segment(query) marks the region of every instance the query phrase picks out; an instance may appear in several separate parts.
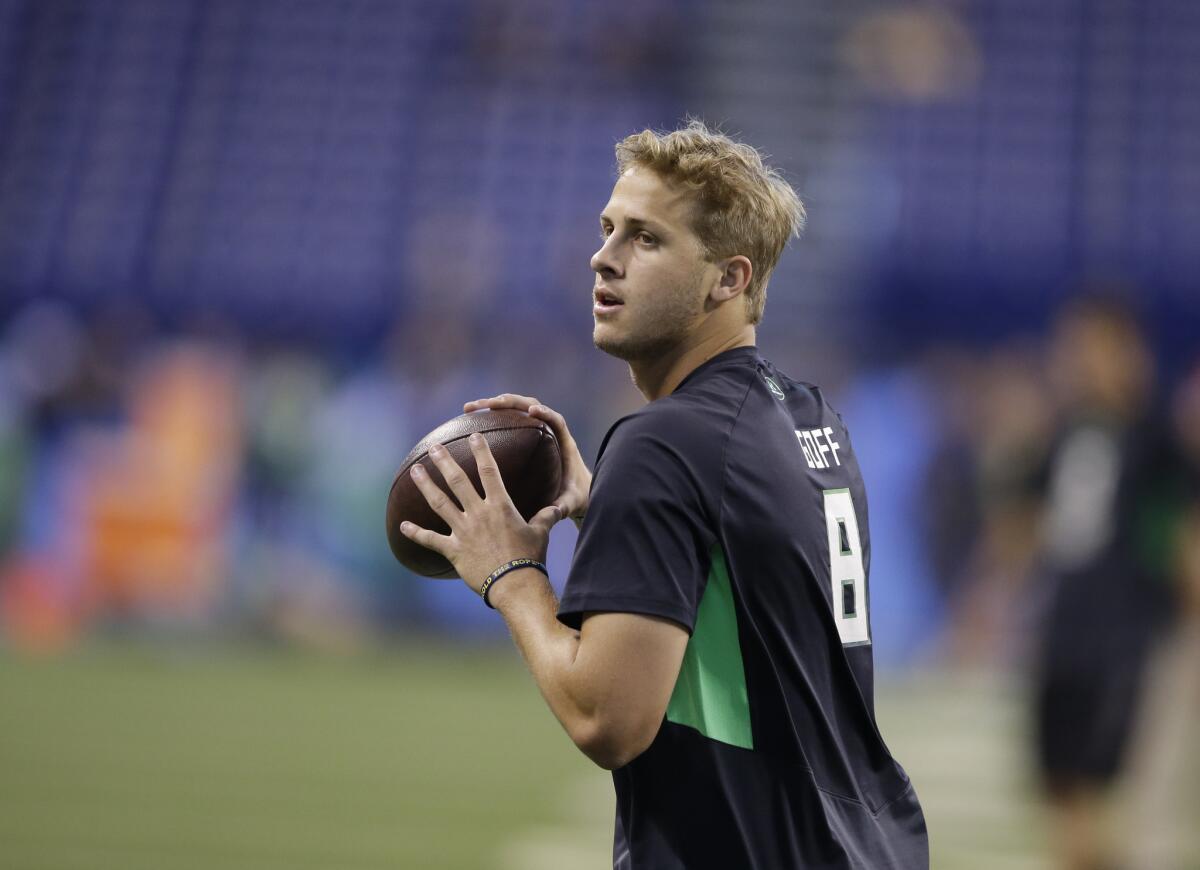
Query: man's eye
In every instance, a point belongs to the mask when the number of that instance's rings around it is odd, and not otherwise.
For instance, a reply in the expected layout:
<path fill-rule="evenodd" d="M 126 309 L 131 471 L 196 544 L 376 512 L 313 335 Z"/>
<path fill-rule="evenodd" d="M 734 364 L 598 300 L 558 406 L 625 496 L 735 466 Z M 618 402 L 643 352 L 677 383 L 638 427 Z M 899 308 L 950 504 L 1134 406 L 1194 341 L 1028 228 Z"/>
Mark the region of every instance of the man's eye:
<path fill-rule="evenodd" d="M 602 226 L 600 232 L 600 236 L 602 239 L 606 239 L 610 236 L 612 232 L 612 228 L 607 226 Z"/>
<path fill-rule="evenodd" d="M 639 232 L 635 238 L 640 243 L 648 245 L 652 245 L 656 242 L 655 238 L 646 232 Z"/>

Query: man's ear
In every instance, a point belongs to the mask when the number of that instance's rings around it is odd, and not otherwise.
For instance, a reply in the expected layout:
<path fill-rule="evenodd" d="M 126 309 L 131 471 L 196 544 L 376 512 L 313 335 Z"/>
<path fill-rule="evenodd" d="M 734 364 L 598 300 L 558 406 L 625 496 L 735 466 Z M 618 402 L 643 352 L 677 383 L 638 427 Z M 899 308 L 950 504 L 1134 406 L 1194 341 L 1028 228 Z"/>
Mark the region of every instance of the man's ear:
<path fill-rule="evenodd" d="M 743 255 L 736 255 L 718 264 L 722 269 L 720 280 L 711 293 L 712 300 L 719 303 L 726 301 L 744 293 L 749 285 L 753 272 L 751 261 Z"/>

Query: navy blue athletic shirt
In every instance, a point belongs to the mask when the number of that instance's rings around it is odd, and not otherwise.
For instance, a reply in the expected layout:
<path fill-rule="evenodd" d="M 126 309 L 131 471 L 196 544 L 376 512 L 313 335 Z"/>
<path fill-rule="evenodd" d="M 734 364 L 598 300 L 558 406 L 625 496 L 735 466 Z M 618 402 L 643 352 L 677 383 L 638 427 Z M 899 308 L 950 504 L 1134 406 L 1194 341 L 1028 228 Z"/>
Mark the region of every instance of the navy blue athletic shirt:
<path fill-rule="evenodd" d="M 874 719 L 868 583 L 870 548 L 864 487 L 845 426 L 817 388 L 782 375 L 751 346 L 722 352 L 693 371 L 674 392 L 615 422 L 600 447 L 588 509 L 558 614 L 560 621 L 577 629 L 588 612 L 631 612 L 665 617 L 685 626 L 691 636 L 662 727 L 649 749 L 613 774 L 617 798 L 613 867 L 624 870 L 843 868 L 924 870 L 929 864 L 925 821 L 913 787 L 882 741 Z"/>

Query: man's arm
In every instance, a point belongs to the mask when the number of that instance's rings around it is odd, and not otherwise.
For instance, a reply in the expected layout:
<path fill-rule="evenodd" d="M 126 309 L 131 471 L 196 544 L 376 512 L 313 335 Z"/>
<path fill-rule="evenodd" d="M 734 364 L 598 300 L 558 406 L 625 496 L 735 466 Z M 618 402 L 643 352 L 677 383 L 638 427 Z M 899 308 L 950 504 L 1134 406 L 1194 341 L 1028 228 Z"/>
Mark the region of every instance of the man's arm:
<path fill-rule="evenodd" d="M 622 766 L 644 751 L 658 731 L 681 664 L 688 637 L 686 629 L 667 619 L 623 613 L 590 614 L 577 634 L 556 619 L 557 603 L 545 575 L 528 568 L 510 572 L 489 589 L 489 600 L 502 613 L 544 697 L 575 743 L 596 763 L 610 769 Z M 441 535 L 408 522 L 401 525 L 403 535 L 448 557 L 469 587 L 479 594 L 485 577 L 496 567 L 518 557 L 544 561 L 550 528 L 564 515 L 563 507 L 548 506 L 526 523 L 511 502 L 485 439 L 474 433 L 469 440 L 484 491 L 482 498 L 462 469 L 441 445 L 432 445 L 429 452 L 461 510 L 417 462 L 409 473 L 434 511 L 450 526 L 450 535 Z"/>
<path fill-rule="evenodd" d="M 679 624 L 658 617 L 624 613 L 600 613 L 584 619 L 581 633 L 567 628 L 556 619 L 557 603 L 552 588 L 539 571 L 525 570 L 506 577 L 489 593 L 491 601 L 502 614 L 546 702 L 577 746 L 600 766 L 611 769 L 623 766 L 647 748 L 659 729 L 680 668 L 689 635 Z M 591 475 L 562 415 L 529 396 L 507 393 L 466 403 L 463 410 L 515 408 L 545 421 L 555 432 L 563 456 L 563 487 L 554 504 L 580 528 L 587 506 Z"/>
<path fill-rule="evenodd" d="M 679 672 L 689 636 L 683 627 L 667 619 L 628 613 L 589 613 L 578 633 L 556 620 L 557 601 L 548 581 L 538 570 L 523 569 L 501 579 L 489 593 L 490 601 L 505 618 L 518 648 L 548 705 L 579 749 L 598 765 L 609 770 L 624 766 L 646 750 L 658 732 Z"/>

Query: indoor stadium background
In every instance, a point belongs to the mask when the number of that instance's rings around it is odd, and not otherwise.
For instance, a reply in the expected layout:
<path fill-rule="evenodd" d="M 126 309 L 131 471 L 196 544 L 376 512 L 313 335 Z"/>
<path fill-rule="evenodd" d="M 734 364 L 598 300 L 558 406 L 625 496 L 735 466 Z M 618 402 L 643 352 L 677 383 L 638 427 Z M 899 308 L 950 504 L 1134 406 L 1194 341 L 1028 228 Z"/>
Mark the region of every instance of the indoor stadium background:
<path fill-rule="evenodd" d="M 1029 551 L 1034 508 L 1008 499 L 994 472 L 1049 432 L 1055 364 L 1046 339 L 1063 305 L 1090 292 L 1122 299 L 1143 320 L 1156 365 L 1154 392 L 1184 442 L 1200 446 L 1200 4 L 1192 0 L 999 0 L 900 2 L 488 0 L 0 0 L 0 868 L 96 868 L 484 868 L 488 870 L 605 867 L 611 853 L 612 784 L 569 744 L 522 668 L 500 621 L 460 584 L 411 578 L 391 558 L 382 529 L 386 489 L 410 445 L 473 398 L 513 389 L 563 411 L 589 459 L 611 421 L 640 402 L 624 366 L 590 347 L 590 257 L 613 176 L 613 143 L 630 132 L 698 116 L 766 150 L 807 202 L 809 226 L 774 274 L 759 345 L 785 372 L 824 385 L 853 433 L 871 503 L 871 601 L 881 729 L 926 804 L 936 868 L 1048 870 L 1046 817 L 1033 782 L 1027 663 L 1043 594 Z M 1196 673 L 1196 607 L 1164 633 L 1143 728 L 1146 762 L 1131 765 L 1120 837 L 1148 868 L 1200 867 Z M 568 522 L 552 537 L 551 574 L 562 585 L 575 541 Z"/>

